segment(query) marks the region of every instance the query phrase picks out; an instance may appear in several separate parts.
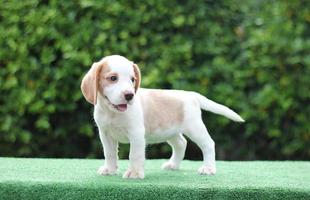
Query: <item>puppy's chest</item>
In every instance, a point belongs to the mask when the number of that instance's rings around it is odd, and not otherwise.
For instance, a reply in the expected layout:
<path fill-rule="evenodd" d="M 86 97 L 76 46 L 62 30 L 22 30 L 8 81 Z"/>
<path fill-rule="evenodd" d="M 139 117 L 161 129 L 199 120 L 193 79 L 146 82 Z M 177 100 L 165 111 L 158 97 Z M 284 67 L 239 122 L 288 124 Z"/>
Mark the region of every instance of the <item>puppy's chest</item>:
<path fill-rule="evenodd" d="M 124 119 L 120 118 L 116 118 L 112 116 L 102 115 L 100 116 L 95 116 L 95 120 L 97 124 L 104 133 L 109 135 L 113 138 L 119 142 L 123 143 L 127 143 L 129 142 L 128 135 L 128 125 Z"/>
<path fill-rule="evenodd" d="M 129 143 L 128 134 L 128 132 L 126 128 L 124 127 L 118 127 L 110 125 L 108 125 L 103 128 L 103 130 L 104 132 L 109 135 L 114 139 L 119 142 L 124 143 Z"/>

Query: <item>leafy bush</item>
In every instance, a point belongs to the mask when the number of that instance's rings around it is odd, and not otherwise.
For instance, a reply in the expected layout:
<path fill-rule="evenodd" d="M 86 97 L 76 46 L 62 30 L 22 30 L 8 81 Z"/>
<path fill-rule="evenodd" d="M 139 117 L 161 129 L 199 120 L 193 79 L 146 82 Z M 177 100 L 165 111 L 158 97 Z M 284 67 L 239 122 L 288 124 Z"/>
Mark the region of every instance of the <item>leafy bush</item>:
<path fill-rule="evenodd" d="M 217 145 L 218 159 L 310 159 L 309 90 L 310 64 L 309 49 L 310 51 L 308 1 L 231 1 L 176 1 L 150 0 L 143 3 L 136 1 L 91 1 L 87 0 L 73 1 L 43 1 L 33 0 L 23 1 L 11 0 L 0 4 L 0 156 L 76 157 L 102 157 L 102 149 L 92 117 L 92 106 L 84 100 L 80 91 L 80 82 L 82 77 L 94 61 L 111 54 L 121 54 L 138 63 L 143 75 L 142 85 L 146 87 L 194 90 L 234 109 L 246 119 L 246 124 L 236 124 L 222 117 L 204 112 L 203 117 L 211 134 Z M 148 158 L 169 157 L 170 147 L 162 144 L 147 149 Z M 189 143 L 185 158 L 200 159 L 202 155 L 196 145 Z M 120 157 L 126 157 L 129 145 L 124 145 L 120 153 Z"/>

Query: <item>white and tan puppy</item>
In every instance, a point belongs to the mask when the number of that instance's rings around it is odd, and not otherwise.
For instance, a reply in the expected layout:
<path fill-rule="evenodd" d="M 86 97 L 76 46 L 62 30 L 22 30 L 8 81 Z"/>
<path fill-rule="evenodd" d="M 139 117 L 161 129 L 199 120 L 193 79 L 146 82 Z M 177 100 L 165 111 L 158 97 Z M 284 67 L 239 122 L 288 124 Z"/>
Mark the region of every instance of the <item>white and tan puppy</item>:
<path fill-rule="evenodd" d="M 240 116 L 230 109 L 222 105 L 218 104 L 195 92 L 176 90 L 169 90 L 147 89 L 139 88 L 141 79 L 140 72 L 138 66 L 124 57 L 115 55 L 105 57 L 98 62 L 95 62 L 82 80 L 81 89 L 83 94 L 87 101 L 94 105 L 94 118 L 99 130 L 100 137 L 104 150 L 105 164 L 99 168 L 98 173 L 101 175 L 109 175 L 116 174 L 117 170 L 118 150 L 118 143 L 130 143 L 130 153 L 129 155 L 130 165 L 128 169 L 123 175 L 124 178 L 144 178 L 145 147 L 147 143 L 157 143 L 168 142 L 173 151 L 170 160 L 162 165 L 162 169 L 178 169 L 184 156 L 187 142 L 183 136 L 184 133 L 187 136 L 199 146 L 203 154 L 203 164 L 198 170 L 199 174 L 204 174 L 211 175 L 216 173 L 215 158 L 215 144 L 208 132 L 201 118 L 201 109 L 210 111 L 224 116 L 239 123 L 244 121 Z"/>

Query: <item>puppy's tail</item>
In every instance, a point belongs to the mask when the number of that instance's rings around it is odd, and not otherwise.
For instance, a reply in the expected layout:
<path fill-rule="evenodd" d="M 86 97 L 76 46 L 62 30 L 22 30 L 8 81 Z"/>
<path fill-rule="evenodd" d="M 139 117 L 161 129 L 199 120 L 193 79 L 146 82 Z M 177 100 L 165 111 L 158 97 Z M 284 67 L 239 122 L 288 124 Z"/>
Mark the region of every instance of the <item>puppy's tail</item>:
<path fill-rule="evenodd" d="M 217 103 L 211 100 L 210 100 L 203 96 L 197 93 L 195 93 L 197 99 L 199 103 L 201 108 L 204 110 L 212 112 L 217 114 L 222 115 L 234 121 L 239 122 L 244 122 L 244 119 L 243 119 L 236 113 L 232 110 L 225 106 Z"/>

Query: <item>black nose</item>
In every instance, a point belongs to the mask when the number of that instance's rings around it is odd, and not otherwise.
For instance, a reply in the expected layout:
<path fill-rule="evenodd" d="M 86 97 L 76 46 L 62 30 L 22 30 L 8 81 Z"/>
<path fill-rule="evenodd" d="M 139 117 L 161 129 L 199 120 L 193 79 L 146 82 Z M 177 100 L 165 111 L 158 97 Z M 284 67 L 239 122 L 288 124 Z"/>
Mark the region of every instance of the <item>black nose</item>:
<path fill-rule="evenodd" d="M 124 95 L 126 100 L 129 101 L 133 99 L 134 94 L 132 93 L 128 93 Z"/>

